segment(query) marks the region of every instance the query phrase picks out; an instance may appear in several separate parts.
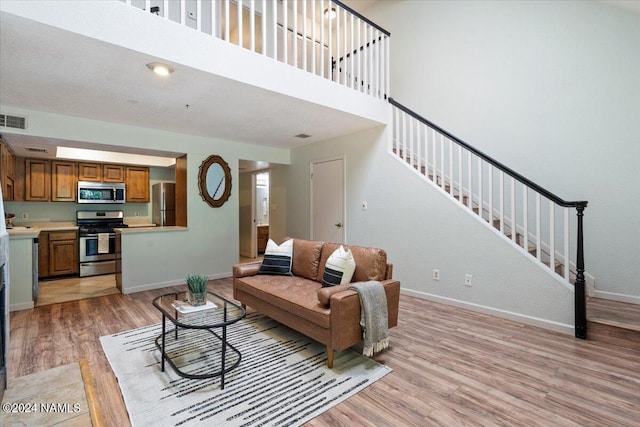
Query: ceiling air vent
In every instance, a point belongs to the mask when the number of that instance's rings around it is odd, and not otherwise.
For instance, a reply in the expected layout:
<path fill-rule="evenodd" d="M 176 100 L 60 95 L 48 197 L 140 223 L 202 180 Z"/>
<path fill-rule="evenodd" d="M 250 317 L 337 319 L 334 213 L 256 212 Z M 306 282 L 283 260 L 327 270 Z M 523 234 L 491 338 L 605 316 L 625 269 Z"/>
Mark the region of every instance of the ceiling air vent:
<path fill-rule="evenodd" d="M 22 117 L 0 114 L 0 127 L 4 127 L 18 129 L 26 129 L 26 118 Z"/>
<path fill-rule="evenodd" d="M 47 149 L 43 148 L 26 147 L 23 149 L 27 152 L 36 153 L 47 153 Z"/>

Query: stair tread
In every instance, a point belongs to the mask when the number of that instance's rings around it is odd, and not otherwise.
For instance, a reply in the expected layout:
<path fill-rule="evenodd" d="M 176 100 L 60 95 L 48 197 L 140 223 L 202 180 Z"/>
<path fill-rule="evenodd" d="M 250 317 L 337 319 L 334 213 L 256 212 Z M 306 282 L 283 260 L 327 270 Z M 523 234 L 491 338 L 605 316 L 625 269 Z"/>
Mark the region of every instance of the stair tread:
<path fill-rule="evenodd" d="M 590 298 L 587 303 L 587 317 L 589 321 L 634 331 L 640 331 L 640 305 L 596 298 Z"/>

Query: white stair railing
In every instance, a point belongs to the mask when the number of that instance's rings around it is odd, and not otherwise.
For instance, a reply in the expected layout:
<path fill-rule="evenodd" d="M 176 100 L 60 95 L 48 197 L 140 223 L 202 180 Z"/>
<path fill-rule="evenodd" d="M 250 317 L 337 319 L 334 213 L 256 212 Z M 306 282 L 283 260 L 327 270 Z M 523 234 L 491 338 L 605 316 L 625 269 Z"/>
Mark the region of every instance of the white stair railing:
<path fill-rule="evenodd" d="M 162 18 L 210 35 L 350 88 L 380 99 L 386 99 L 389 92 L 389 71 L 390 33 L 337 0 L 184 0 L 119 0 L 128 5 L 148 11 Z"/>
<path fill-rule="evenodd" d="M 586 315 L 578 311 L 585 310 L 583 241 L 582 222 L 583 212 L 587 205 L 587 201 L 565 201 L 502 164 L 469 145 L 390 98 L 393 111 L 393 132 L 391 154 L 487 225 L 506 237 L 525 254 L 545 266 L 553 274 L 559 276 L 568 283 L 574 283 L 576 291 L 576 337 L 586 338 Z M 577 212 L 576 217 L 570 214 L 574 208 Z"/>

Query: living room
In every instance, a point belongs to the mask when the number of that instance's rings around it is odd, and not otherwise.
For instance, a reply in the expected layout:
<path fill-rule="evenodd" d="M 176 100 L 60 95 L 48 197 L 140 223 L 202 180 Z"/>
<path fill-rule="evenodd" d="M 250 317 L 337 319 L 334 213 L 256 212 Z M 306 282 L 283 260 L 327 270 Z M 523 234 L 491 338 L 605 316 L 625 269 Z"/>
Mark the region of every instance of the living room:
<path fill-rule="evenodd" d="M 638 112 L 637 81 L 637 13 L 600 2 L 509 3 L 479 2 L 374 2 L 365 15 L 393 33 L 392 96 L 559 194 L 591 201 L 585 214 L 587 271 L 596 278 L 593 295 L 637 303 L 640 294 L 637 283 L 637 220 L 625 203 L 639 181 L 634 162 L 638 148 L 633 143 L 634 112 Z M 11 103 L 11 113 L 25 114 L 36 127 L 29 130 L 58 138 L 175 151 L 177 141 L 188 150 L 191 183 L 202 160 L 210 154 L 219 154 L 232 165 L 233 180 L 237 180 L 236 165 L 239 159 L 263 160 L 289 165 L 286 177 L 286 229 L 272 231 L 275 241 L 288 235 L 309 238 L 309 160 L 341 155 L 347 159 L 347 242 L 353 244 L 382 247 L 388 252 L 405 295 L 450 302 L 521 319 L 531 318 L 566 331 L 572 323 L 571 296 L 525 259 L 412 176 L 404 175 L 402 168 L 386 155 L 387 133 L 382 124 L 369 123 L 367 128 L 290 149 L 234 142 L 232 138 L 202 137 L 41 111 Z M 177 241 L 141 240 L 140 247 L 168 248 L 166 257 L 142 263 L 131 283 L 138 287 L 181 280 L 185 275 L 199 270 L 213 278 L 228 277 L 238 254 L 238 205 L 234 194 L 222 209 L 213 210 L 201 202 L 196 185 L 189 185 L 189 232 Z M 473 274 L 474 286 L 468 289 L 463 283 L 465 273 Z M 438 282 L 431 280 L 432 269 L 439 269 L 442 275 Z M 369 207 L 365 212 L 359 205 L 366 199 Z M 616 236 L 614 251 L 610 236 Z"/>

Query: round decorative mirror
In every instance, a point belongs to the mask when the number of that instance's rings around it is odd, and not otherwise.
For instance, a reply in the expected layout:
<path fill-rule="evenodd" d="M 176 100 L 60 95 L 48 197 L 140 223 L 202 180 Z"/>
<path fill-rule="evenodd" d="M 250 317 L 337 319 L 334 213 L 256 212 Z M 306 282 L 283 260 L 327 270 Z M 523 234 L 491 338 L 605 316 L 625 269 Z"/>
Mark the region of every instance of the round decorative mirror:
<path fill-rule="evenodd" d="M 231 173 L 228 165 L 219 155 L 212 155 L 202 162 L 200 167 L 198 179 L 198 183 L 201 197 L 205 201 L 212 207 L 220 207 L 227 201 L 231 193 Z"/>

